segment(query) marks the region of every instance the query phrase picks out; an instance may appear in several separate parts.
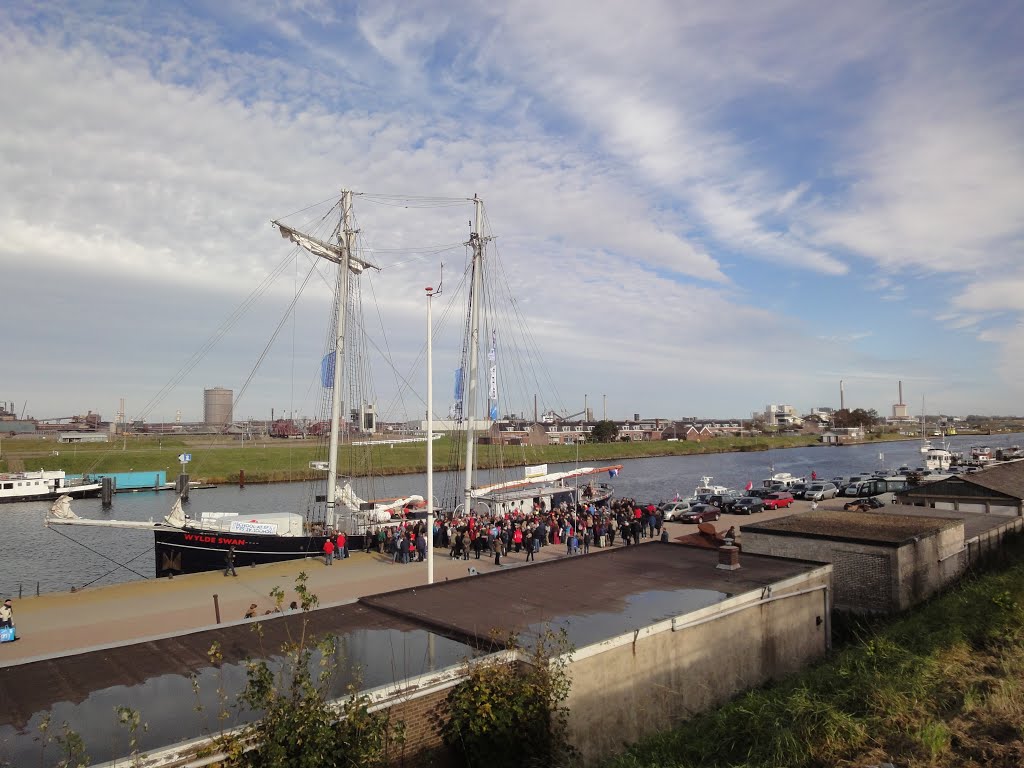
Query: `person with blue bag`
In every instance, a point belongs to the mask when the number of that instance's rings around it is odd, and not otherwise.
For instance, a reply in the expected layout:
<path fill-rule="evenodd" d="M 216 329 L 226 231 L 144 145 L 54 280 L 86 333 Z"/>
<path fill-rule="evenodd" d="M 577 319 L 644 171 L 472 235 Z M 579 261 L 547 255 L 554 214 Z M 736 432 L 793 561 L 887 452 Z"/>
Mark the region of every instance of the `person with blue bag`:
<path fill-rule="evenodd" d="M 9 642 L 14 640 L 16 636 L 13 621 L 13 614 L 12 601 L 8 597 L 0 607 L 0 642 Z"/>

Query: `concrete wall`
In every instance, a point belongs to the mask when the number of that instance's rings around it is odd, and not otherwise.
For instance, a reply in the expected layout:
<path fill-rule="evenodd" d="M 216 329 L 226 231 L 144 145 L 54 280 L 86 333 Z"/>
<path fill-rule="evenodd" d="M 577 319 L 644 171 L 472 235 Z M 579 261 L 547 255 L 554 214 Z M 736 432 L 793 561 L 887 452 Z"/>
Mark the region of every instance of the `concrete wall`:
<path fill-rule="evenodd" d="M 955 520 L 953 525 L 899 547 L 793 536 L 778 536 L 760 532 L 743 531 L 743 552 L 833 563 L 834 601 L 836 609 L 864 613 L 893 613 L 907 609 L 927 598 L 961 575 L 967 566 L 963 523 Z"/>
<path fill-rule="evenodd" d="M 899 611 L 908 609 L 940 591 L 963 574 L 967 567 L 967 553 L 964 540 L 964 526 L 962 521 L 954 521 L 953 525 L 899 547 L 896 551 L 896 567 L 894 589 L 894 610 Z"/>
<path fill-rule="evenodd" d="M 1011 519 L 995 528 L 986 531 L 969 539 L 966 543 L 969 564 L 974 565 L 1001 552 L 1003 540 L 1008 534 L 1024 532 L 1024 519 L 1018 517 Z"/>
<path fill-rule="evenodd" d="M 767 589 L 739 595 L 713 606 L 575 651 L 569 672 L 573 686 L 568 700 L 570 737 L 586 763 L 591 764 L 623 750 L 623 744 L 666 729 L 676 722 L 726 700 L 738 692 L 793 673 L 825 654 L 829 646 L 831 566 L 825 566 Z"/>

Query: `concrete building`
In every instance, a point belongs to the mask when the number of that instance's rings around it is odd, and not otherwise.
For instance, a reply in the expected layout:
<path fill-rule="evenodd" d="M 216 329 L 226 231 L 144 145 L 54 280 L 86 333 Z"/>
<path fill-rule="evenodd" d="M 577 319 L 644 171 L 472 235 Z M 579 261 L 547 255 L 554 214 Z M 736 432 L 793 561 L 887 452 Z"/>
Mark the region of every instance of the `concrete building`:
<path fill-rule="evenodd" d="M 204 424 L 211 426 L 225 427 L 233 423 L 233 391 L 219 386 L 204 390 Z"/>
<path fill-rule="evenodd" d="M 802 420 L 796 410 L 792 405 L 782 404 L 770 404 L 765 406 L 764 415 L 767 426 L 783 428 L 788 427 L 798 427 L 802 425 Z"/>
<path fill-rule="evenodd" d="M 338 675 L 331 688 L 341 698 L 359 669 L 367 696 L 405 723 L 404 765 L 429 764 L 440 744 L 433 717 L 444 712 L 448 691 L 467 677 L 467 663 L 529 662 L 501 643 L 515 634 L 525 646 L 543 629 L 565 630 L 574 648 L 567 671 L 573 684 L 568 701 L 570 737 L 590 765 L 622 750 L 624 743 L 662 730 L 690 714 L 727 700 L 738 692 L 790 674 L 825 655 L 830 645 L 831 565 L 744 554 L 740 562 L 720 561 L 720 553 L 653 541 L 639 546 L 616 548 L 368 597 L 308 613 L 312 635 L 336 637 Z M 129 749 L 116 718 L 96 716 L 112 710 L 111 702 L 135 709 L 150 728 L 137 734 L 147 767 L 179 765 L 214 745 L 212 736 L 226 726 L 216 719 L 221 694 L 233 697 L 244 682 L 244 658 L 263 658 L 300 631 L 307 614 L 264 616 L 262 633 L 254 633 L 248 621 L 86 653 L 38 660 L 8 668 L 0 684 L 0 697 L 10 704 L 0 714 L 0 736 L 18 765 L 38 758 L 39 748 L 27 723 L 59 706 L 61 720 L 85 738 L 89 755 L 98 760 L 124 757 L 110 750 Z M 217 640 L 225 656 L 215 668 L 206 651 Z M 192 674 L 199 679 L 199 694 L 193 689 Z"/>
<path fill-rule="evenodd" d="M 832 563 L 834 570 L 834 602 L 837 609 L 860 613 L 888 614 L 906 610 L 931 596 L 961 576 L 968 565 L 964 521 L 959 519 L 891 514 L 830 511 L 817 511 L 745 525 L 741 529 L 744 555 L 759 554 Z"/>
<path fill-rule="evenodd" d="M 63 443 L 104 443 L 109 442 L 109 434 L 105 432 L 61 432 L 58 437 L 58 442 Z"/>

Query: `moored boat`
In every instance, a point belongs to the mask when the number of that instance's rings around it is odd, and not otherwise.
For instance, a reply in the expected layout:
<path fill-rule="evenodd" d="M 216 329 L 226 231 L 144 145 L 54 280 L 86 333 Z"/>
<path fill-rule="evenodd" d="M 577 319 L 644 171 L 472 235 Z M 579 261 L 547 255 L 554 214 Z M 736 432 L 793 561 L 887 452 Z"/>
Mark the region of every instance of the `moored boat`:
<path fill-rule="evenodd" d="M 788 488 L 797 483 L 807 483 L 807 478 L 795 476 L 788 472 L 773 472 L 770 476 L 762 481 L 762 487 L 767 489 L 777 487 Z"/>
<path fill-rule="evenodd" d="M 95 482 L 90 482 L 80 478 L 68 477 L 63 470 L 40 470 L 36 471 L 6 473 L 0 474 L 0 503 L 45 500 L 53 500 L 63 495 L 67 495 L 74 498 L 83 498 L 99 496 L 102 484 Z"/>

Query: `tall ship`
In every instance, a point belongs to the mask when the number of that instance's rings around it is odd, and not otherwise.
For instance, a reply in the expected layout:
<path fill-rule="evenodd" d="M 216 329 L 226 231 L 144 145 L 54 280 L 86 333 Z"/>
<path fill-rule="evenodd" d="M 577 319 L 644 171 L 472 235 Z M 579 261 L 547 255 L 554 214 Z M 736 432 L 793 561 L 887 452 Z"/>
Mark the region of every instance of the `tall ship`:
<path fill-rule="evenodd" d="M 546 513 L 560 507 L 608 505 L 614 488 L 603 478 L 612 479 L 623 469 L 621 464 L 602 466 L 566 466 L 550 471 L 547 465 L 530 465 L 522 459 L 526 456 L 501 440 L 499 403 L 503 385 L 515 376 L 532 379 L 534 372 L 524 373 L 538 356 L 526 343 L 509 354 L 503 354 L 502 342 L 515 335 L 515 328 L 523 325 L 522 318 L 507 310 L 517 304 L 509 288 L 498 279 L 502 271 L 493 264 L 495 256 L 489 249 L 492 239 L 486 231 L 483 200 L 473 197 L 475 218 L 469 240 L 470 258 L 461 283 L 467 287 L 463 321 L 464 332 L 461 359 L 456 374 L 451 412 L 459 437 L 454 442 L 449 463 L 460 468 L 442 491 L 439 509 L 449 517 Z M 491 467 L 489 479 L 482 478 L 479 467 L 481 424 L 487 425 L 498 467 Z M 505 374 L 501 360 L 511 358 L 514 375 Z"/>
<path fill-rule="evenodd" d="M 354 546 L 372 525 L 389 522 L 395 512 L 423 502 L 420 496 L 397 497 L 383 502 L 368 501 L 357 493 L 355 471 L 343 475 L 339 470 L 339 443 L 342 438 L 344 396 L 361 393 L 362 374 L 349 364 L 363 322 L 357 316 L 360 306 L 358 280 L 366 270 L 378 268 L 356 251 L 351 191 L 344 191 L 335 208 L 340 215 L 329 239 L 320 239 L 276 220 L 272 222 L 283 238 L 317 258 L 332 264 L 335 273 L 334 298 L 329 319 L 332 330 L 322 369 L 322 382 L 329 392 L 329 432 L 327 436 L 326 478 L 319 493 L 313 493 L 305 510 L 254 513 L 247 510 L 186 512 L 179 495 L 165 519 L 153 522 L 122 520 L 97 520 L 78 517 L 71 508 L 71 495 L 60 495 L 46 517 L 46 525 L 95 526 L 152 530 L 154 538 L 155 569 L 157 577 L 224 569 L 230 547 L 235 567 L 272 563 L 320 554 L 329 535 L 342 531 L 349 535 Z M 347 420 L 345 432 L 349 438 L 358 428 Z M 356 448 L 345 453 L 352 457 Z M 359 462 L 351 458 L 353 468 Z"/>
<path fill-rule="evenodd" d="M 497 359 L 501 335 L 487 314 L 498 303 L 508 308 L 515 302 L 488 294 L 486 246 L 492 241 L 484 232 L 483 202 L 472 197 L 476 217 L 467 243 L 468 255 L 463 283 L 468 287 L 462 355 L 450 417 L 456 439 L 450 442 L 459 453 L 448 464 L 460 468 L 458 485 L 435 501 L 416 495 L 377 494 L 380 477 L 373 478 L 374 451 L 386 450 L 388 442 L 365 439 L 366 421 L 374 411 L 368 400 L 367 348 L 374 346 L 366 337 L 359 284 L 365 272 L 380 269 L 357 249 L 352 191 L 344 191 L 334 208 L 335 218 L 321 217 L 316 235 L 275 220 L 271 222 L 285 240 L 334 269 L 333 300 L 329 316 L 329 341 L 321 365 L 320 376 L 329 413 L 324 420 L 326 458 L 311 463 L 311 468 L 325 471 L 325 478 L 312 484 L 307 503 L 300 508 L 259 514 L 248 510 L 192 511 L 193 503 L 176 498 L 169 514 L 159 521 L 105 520 L 81 518 L 71 508 L 71 497 L 61 495 L 47 515 L 46 525 L 118 527 L 153 531 L 156 575 L 165 576 L 223 569 L 231 547 L 235 568 L 319 555 L 329 535 L 345 531 L 351 546 L 360 546 L 365 535 L 429 506 L 448 516 L 547 512 L 562 504 L 607 504 L 613 489 L 604 479 L 616 477 L 622 466 L 562 466 L 552 469 L 497 452 L 482 475 L 478 467 L 482 438 L 499 426 L 498 393 L 505 380 Z M 514 377 L 523 379 L 529 353 L 513 352 L 509 356 Z M 469 201 L 465 198 L 444 203 L 462 205 Z M 394 198 L 380 198 L 388 205 Z"/>

